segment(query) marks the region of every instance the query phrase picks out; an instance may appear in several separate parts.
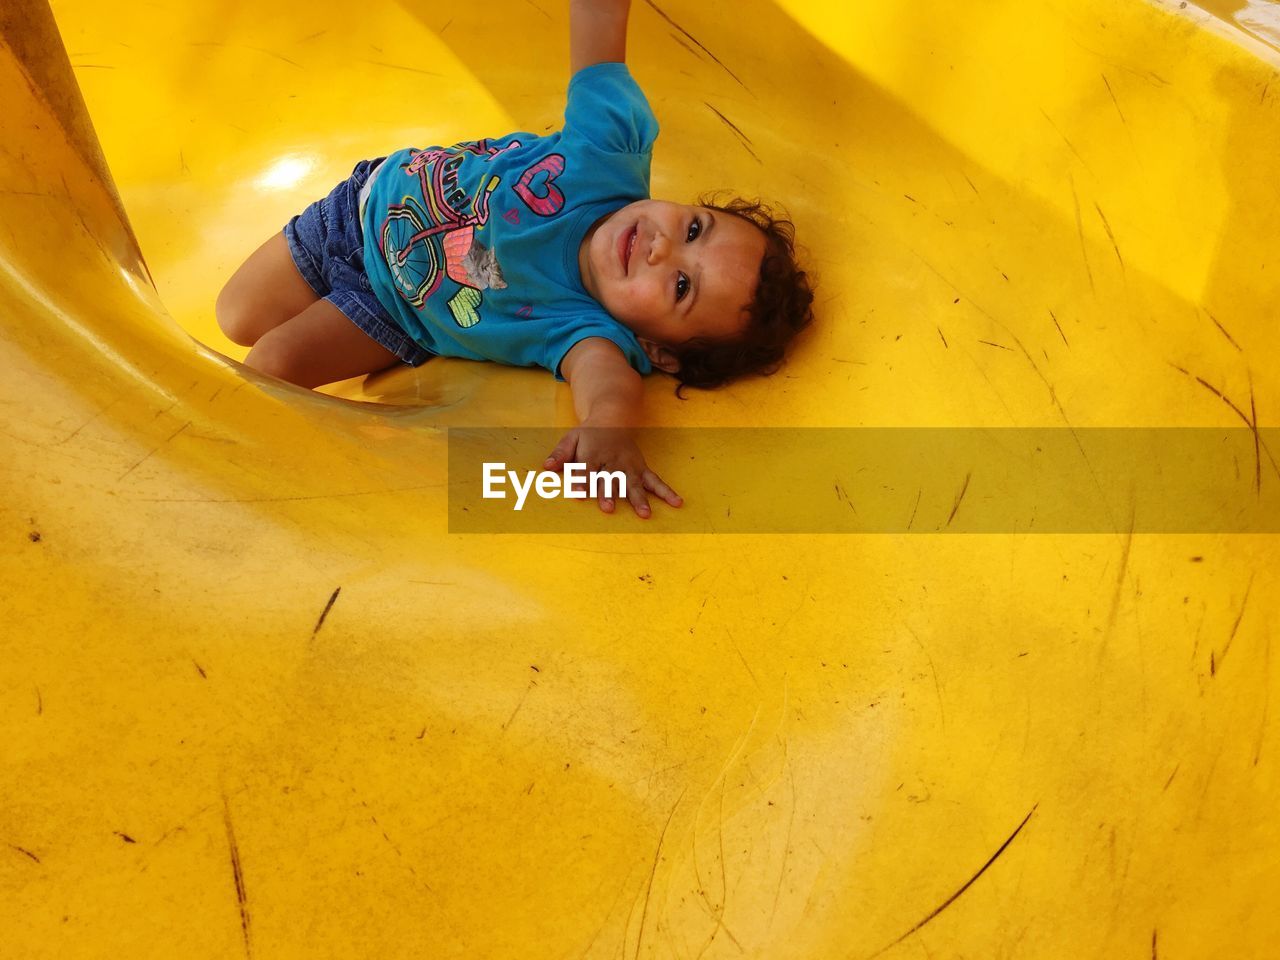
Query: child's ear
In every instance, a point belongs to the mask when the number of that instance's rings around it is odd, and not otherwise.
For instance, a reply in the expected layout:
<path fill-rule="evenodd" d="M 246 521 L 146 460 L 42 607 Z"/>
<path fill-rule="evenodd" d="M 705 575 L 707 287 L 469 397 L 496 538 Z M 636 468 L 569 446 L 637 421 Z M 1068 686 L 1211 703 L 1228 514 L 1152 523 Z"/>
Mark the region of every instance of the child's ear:
<path fill-rule="evenodd" d="M 679 360 L 669 348 L 650 339 L 641 337 L 636 339 L 648 357 L 653 367 L 671 374 L 679 373 L 680 365 Z"/>

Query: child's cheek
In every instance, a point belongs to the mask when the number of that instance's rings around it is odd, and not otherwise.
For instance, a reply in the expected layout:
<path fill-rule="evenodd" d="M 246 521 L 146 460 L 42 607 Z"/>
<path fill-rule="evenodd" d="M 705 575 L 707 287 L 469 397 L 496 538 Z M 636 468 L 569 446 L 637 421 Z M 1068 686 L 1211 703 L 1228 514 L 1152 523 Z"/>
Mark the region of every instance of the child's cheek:
<path fill-rule="evenodd" d="M 655 277 L 648 277 L 641 283 L 636 285 L 632 292 L 634 305 L 636 309 L 643 312 L 647 315 L 653 314 L 660 302 L 661 290 L 661 282 Z"/>
<path fill-rule="evenodd" d="M 616 319 L 643 334 L 647 334 L 654 317 L 658 314 L 657 306 L 660 289 L 657 283 L 647 279 L 632 277 L 629 281 L 619 284 L 615 291 L 615 296 L 607 306 L 610 312 Z"/>
<path fill-rule="evenodd" d="M 620 283 L 616 288 L 612 306 L 616 309 L 618 314 L 627 318 L 633 317 L 637 312 L 640 299 L 638 295 L 638 284 L 634 283 Z"/>

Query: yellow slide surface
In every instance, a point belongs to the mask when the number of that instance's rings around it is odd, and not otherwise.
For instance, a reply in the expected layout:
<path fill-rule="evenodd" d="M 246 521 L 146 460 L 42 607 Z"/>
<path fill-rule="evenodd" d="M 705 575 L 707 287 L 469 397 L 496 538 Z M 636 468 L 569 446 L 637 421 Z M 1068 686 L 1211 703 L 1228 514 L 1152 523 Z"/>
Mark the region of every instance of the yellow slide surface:
<path fill-rule="evenodd" d="M 733 470 L 715 469 L 672 434 L 645 451 L 688 502 L 647 522 L 561 503 L 575 530 L 465 533 L 450 524 L 450 427 L 567 428 L 574 420 L 568 389 L 545 372 L 441 359 L 310 393 L 246 371 L 212 318 L 216 291 L 249 252 L 367 155 L 560 124 L 567 76 L 567 3 L 394 3 L 17 0 L 0 9 L 0 955 L 9 958 L 556 958 L 1273 957 L 1280 938 L 1278 619 L 1280 540 L 1248 526 L 1157 533 L 1124 516 L 1113 529 L 960 531 L 971 510 L 998 500 L 979 463 L 946 466 L 897 533 L 774 532 L 729 526 L 740 489 L 796 459 L 765 442 Z M 819 278 L 817 322 L 779 374 L 677 400 L 666 377 L 646 380 L 648 423 L 693 428 L 1047 428 L 1085 440 L 1091 427 L 1244 430 L 1227 483 L 1203 493 L 1225 516 L 1269 501 L 1279 487 L 1280 305 L 1280 6 L 1250 2 L 1035 1 L 635 0 L 628 57 L 661 122 L 653 194 L 682 200 L 716 187 L 783 201 Z M 820 484 L 842 515 L 857 512 L 857 462 Z"/>

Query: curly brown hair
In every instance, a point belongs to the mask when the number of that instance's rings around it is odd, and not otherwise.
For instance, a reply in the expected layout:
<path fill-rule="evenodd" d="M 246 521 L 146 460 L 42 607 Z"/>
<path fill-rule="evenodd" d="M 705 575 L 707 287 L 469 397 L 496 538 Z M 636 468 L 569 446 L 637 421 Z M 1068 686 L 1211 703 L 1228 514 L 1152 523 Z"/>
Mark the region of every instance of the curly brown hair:
<path fill-rule="evenodd" d="M 680 382 L 677 392 L 685 386 L 714 388 L 751 373 L 773 374 L 780 365 L 789 342 L 814 319 L 811 307 L 814 297 L 809 276 L 796 262 L 793 222 L 764 201 L 733 197 L 723 201 L 720 194 L 708 194 L 694 201 L 701 206 L 741 218 L 753 224 L 765 234 L 766 242 L 755 298 L 745 308 L 748 318 L 744 332 L 730 341 L 699 337 L 669 348 L 679 362 L 679 369 L 674 375 Z"/>

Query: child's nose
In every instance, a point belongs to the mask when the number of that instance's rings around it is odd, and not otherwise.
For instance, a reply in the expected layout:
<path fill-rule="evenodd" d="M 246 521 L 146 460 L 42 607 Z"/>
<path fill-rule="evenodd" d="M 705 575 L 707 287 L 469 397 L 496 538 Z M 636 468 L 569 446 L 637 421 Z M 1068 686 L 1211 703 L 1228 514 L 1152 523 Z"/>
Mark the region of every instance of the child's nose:
<path fill-rule="evenodd" d="M 670 252 L 670 244 L 665 235 L 661 231 L 656 231 L 651 242 L 649 251 L 648 262 L 651 266 L 659 264 L 666 260 Z"/>

